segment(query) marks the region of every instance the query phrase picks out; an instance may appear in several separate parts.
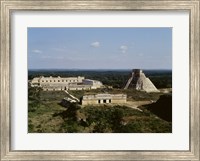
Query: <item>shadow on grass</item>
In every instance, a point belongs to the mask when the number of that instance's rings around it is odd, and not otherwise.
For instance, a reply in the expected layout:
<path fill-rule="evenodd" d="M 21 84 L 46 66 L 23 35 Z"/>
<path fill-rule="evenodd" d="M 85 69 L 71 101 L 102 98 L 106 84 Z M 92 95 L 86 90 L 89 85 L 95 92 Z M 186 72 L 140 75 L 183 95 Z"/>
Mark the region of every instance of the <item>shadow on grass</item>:
<path fill-rule="evenodd" d="M 75 120 L 76 120 L 76 114 L 78 109 L 80 109 L 80 108 L 76 103 L 72 103 L 67 105 L 65 104 L 66 105 L 60 104 L 60 105 L 66 108 L 66 110 L 58 113 L 53 114 L 53 117 L 60 116 L 65 120 L 66 119 L 70 119 L 68 118 Z"/>
<path fill-rule="evenodd" d="M 144 107 L 151 112 L 164 120 L 169 121 L 167 122 L 172 122 L 172 95 L 168 94 L 170 95 L 164 95 L 160 96 L 159 100 L 155 103 L 153 103 L 149 105 L 145 105 L 142 107 Z"/>

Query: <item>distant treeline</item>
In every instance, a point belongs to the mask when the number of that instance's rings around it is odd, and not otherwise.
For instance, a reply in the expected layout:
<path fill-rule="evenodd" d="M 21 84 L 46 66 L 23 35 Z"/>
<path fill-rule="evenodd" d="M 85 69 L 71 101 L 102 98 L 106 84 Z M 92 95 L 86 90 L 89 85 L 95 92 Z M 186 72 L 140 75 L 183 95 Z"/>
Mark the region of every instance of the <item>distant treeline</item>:
<path fill-rule="evenodd" d="M 55 77 L 59 76 L 64 77 L 70 77 L 83 76 L 88 79 L 92 79 L 101 81 L 104 85 L 113 86 L 113 88 L 123 88 L 131 74 L 131 70 L 29 70 L 28 75 L 28 79 L 30 80 L 34 78 L 35 77 L 43 76 L 48 77 L 50 76 Z M 149 77 L 154 84 L 157 88 L 171 88 L 172 86 L 172 71 L 170 70 L 143 70 L 143 71 L 147 77 Z"/>

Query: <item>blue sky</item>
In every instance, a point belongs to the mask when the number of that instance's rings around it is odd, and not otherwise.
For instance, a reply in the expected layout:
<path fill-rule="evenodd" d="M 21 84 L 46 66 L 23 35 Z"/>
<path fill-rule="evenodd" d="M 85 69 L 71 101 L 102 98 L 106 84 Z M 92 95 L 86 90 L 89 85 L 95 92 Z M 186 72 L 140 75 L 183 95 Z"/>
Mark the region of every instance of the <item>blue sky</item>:
<path fill-rule="evenodd" d="M 132 69 L 136 68 L 147 69 L 172 69 L 172 28 L 28 28 L 28 68 L 31 69 Z"/>

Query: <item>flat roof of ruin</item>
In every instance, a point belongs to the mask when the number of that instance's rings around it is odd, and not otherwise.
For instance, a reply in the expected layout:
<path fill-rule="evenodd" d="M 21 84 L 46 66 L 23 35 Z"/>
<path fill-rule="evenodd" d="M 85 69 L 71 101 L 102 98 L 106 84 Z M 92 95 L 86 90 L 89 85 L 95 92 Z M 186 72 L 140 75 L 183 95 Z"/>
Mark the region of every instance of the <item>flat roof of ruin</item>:
<path fill-rule="evenodd" d="M 115 96 L 128 96 L 125 94 L 111 94 L 105 93 L 107 94 L 101 93 L 103 94 L 91 94 L 85 95 L 82 97 L 86 96 L 84 97 L 102 97 Z"/>

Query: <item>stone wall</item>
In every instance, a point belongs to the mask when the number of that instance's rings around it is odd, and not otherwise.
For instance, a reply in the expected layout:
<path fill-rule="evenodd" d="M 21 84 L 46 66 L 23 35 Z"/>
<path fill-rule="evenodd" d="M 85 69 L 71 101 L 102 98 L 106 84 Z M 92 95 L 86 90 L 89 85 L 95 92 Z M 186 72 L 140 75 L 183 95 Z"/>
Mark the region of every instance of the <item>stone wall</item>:
<path fill-rule="evenodd" d="M 101 82 L 99 81 L 86 79 L 83 77 L 77 76 L 79 77 L 68 77 L 62 78 L 58 76 L 59 77 L 46 77 L 43 76 L 34 78 L 33 79 L 31 82 L 31 86 L 34 87 L 34 86 L 38 86 L 43 88 L 43 90 L 53 91 L 53 90 L 57 91 L 58 90 L 87 90 L 100 88 L 103 86 Z"/>
<path fill-rule="evenodd" d="M 103 85 L 100 81 L 88 79 L 84 79 L 83 82 L 83 84 L 87 85 L 91 85 L 92 87 L 92 89 L 96 89 L 102 87 Z"/>
<path fill-rule="evenodd" d="M 78 76 L 79 77 L 68 77 L 62 78 L 58 76 L 59 77 L 51 77 L 53 76 L 48 77 L 40 76 L 42 77 L 37 77 L 32 80 L 32 83 L 48 84 L 55 84 L 55 85 L 59 84 L 63 84 L 76 83 L 80 83 L 86 78 L 82 77 Z"/>
<path fill-rule="evenodd" d="M 82 99 L 81 104 L 83 105 L 98 104 L 115 104 L 126 103 L 127 97 L 127 95 L 123 94 L 98 94 L 94 95 L 86 95 L 82 97 Z"/>

